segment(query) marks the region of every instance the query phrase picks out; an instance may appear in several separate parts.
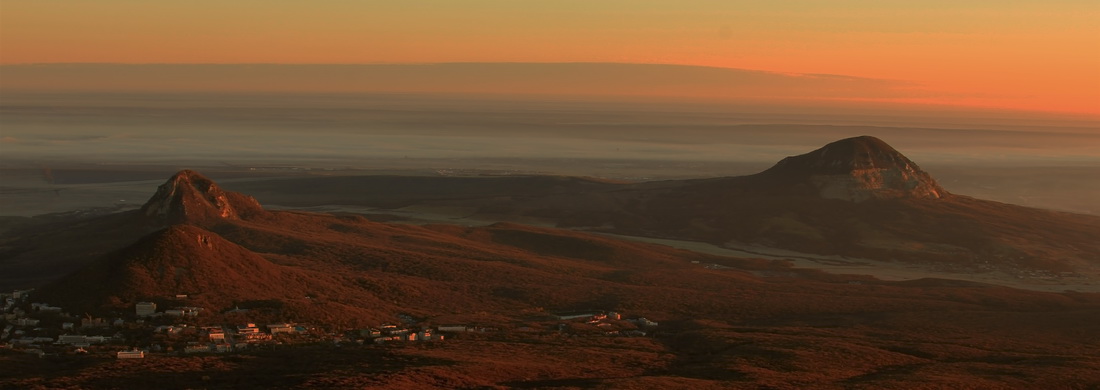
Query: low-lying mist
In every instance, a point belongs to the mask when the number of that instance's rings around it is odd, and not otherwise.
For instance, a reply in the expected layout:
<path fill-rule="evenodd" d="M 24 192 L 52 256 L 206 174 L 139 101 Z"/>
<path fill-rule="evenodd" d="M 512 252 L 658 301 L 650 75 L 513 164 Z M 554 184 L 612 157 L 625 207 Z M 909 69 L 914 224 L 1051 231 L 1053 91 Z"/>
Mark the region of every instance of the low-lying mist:
<path fill-rule="evenodd" d="M 952 114 L 936 118 L 918 114 L 800 112 L 791 108 L 644 102 L 515 100 L 487 97 L 398 95 L 234 94 L 5 94 L 0 99 L 0 161 L 7 172 L 0 194 L 0 215 L 26 214 L 27 186 L 59 185 L 57 181 L 26 177 L 26 170 L 48 170 L 89 164 L 103 171 L 119 166 L 150 165 L 174 167 L 212 166 L 374 170 L 492 169 L 528 173 L 580 175 L 630 180 L 649 180 L 740 175 L 756 173 L 786 156 L 804 153 L 837 139 L 860 135 L 878 136 L 921 165 L 954 193 L 1032 206 L 1097 214 L 1093 199 L 1100 199 L 1100 126 L 1082 121 L 1017 121 Z M 14 180 L 12 170 L 24 169 L 23 180 Z"/>

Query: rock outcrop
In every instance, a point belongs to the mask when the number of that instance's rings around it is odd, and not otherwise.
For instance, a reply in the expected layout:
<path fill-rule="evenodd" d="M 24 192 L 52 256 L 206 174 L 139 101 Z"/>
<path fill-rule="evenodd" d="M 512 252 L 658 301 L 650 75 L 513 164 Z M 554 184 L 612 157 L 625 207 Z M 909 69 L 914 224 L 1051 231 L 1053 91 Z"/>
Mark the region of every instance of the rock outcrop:
<path fill-rule="evenodd" d="M 202 223 L 214 221 L 218 219 L 239 219 L 264 212 L 262 208 L 254 198 L 241 194 L 222 190 L 213 181 L 198 173 L 190 170 L 184 170 L 179 172 L 158 188 L 157 192 L 141 207 L 141 214 L 145 216 L 166 224 L 189 223 Z"/>

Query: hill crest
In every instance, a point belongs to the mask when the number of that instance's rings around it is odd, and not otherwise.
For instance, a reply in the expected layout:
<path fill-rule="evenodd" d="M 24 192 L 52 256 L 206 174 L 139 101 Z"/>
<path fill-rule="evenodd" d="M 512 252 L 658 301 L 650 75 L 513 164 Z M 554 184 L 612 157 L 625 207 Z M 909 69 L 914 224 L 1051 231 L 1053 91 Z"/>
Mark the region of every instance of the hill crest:
<path fill-rule="evenodd" d="M 140 211 L 142 215 L 168 224 L 185 223 L 199 223 L 222 219 L 240 219 L 263 212 L 262 206 L 253 198 L 239 193 L 224 191 L 210 179 L 192 170 L 181 170 L 159 187 L 155 194 L 143 205 Z"/>
<path fill-rule="evenodd" d="M 795 180 L 808 180 L 817 190 L 820 196 L 827 199 L 838 199 L 856 202 L 874 199 L 913 198 L 938 199 L 950 195 L 932 177 L 915 163 L 882 140 L 871 136 L 860 136 L 835 141 L 808 153 L 785 158 L 760 175 Z"/>

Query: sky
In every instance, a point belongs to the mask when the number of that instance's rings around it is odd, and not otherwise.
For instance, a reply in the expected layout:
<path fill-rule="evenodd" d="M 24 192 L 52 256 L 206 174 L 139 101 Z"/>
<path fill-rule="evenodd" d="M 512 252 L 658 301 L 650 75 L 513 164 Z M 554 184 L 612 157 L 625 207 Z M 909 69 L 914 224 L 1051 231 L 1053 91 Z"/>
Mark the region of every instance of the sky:
<path fill-rule="evenodd" d="M 775 1 L 701 0 L 581 0 L 525 1 L 506 0 L 364 1 L 340 0 L 285 1 L 0 0 L 0 64 L 112 63 L 133 64 L 390 64 L 476 62 L 571 62 L 673 64 L 753 70 L 793 76 L 838 75 L 857 80 L 873 79 L 894 85 L 892 95 L 875 94 L 828 98 L 1059 112 L 1100 116 L 1100 2 L 1089 0 L 996 1 L 976 0 L 895 1 L 891 0 Z"/>

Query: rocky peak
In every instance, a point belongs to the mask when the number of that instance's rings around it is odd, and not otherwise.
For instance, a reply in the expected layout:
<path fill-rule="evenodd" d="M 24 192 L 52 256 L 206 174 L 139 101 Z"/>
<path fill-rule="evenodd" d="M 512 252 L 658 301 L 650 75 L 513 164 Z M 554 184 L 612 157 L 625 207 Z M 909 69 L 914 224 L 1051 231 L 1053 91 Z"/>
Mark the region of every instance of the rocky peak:
<path fill-rule="evenodd" d="M 235 219 L 261 212 L 262 208 L 256 200 L 243 194 L 224 191 L 208 178 L 194 171 L 182 170 L 174 175 L 165 183 L 158 187 L 157 191 L 141 209 L 143 215 L 170 224 L 189 222 L 204 222 L 220 219 Z"/>
<path fill-rule="evenodd" d="M 881 140 L 870 136 L 860 136 L 832 142 L 817 150 L 798 156 L 787 157 L 763 173 L 766 175 L 808 180 L 818 191 L 820 196 L 831 199 L 839 199 L 857 202 L 875 198 L 938 198 L 948 195 L 930 175 L 923 171 L 915 163 Z"/>

